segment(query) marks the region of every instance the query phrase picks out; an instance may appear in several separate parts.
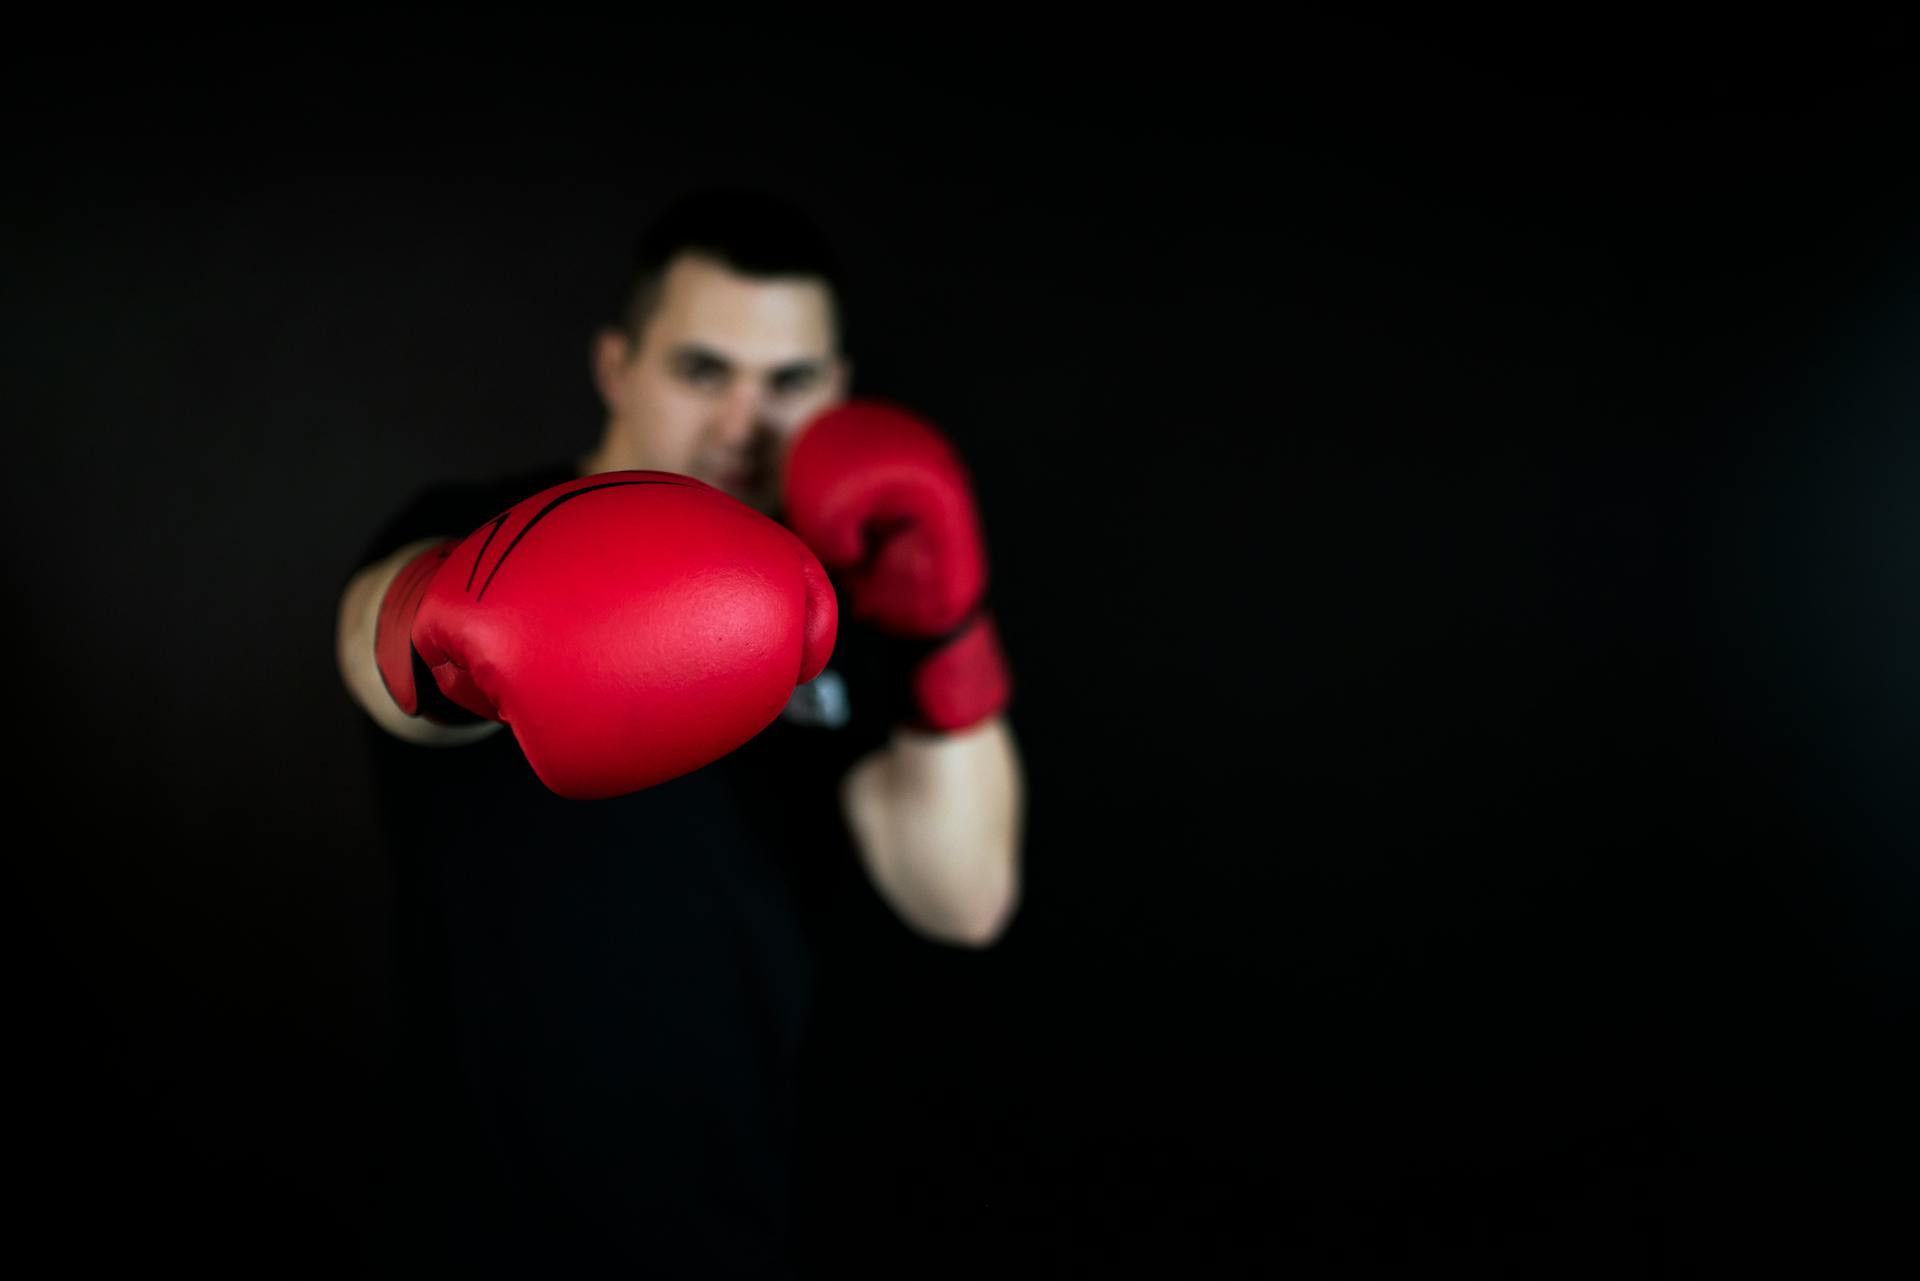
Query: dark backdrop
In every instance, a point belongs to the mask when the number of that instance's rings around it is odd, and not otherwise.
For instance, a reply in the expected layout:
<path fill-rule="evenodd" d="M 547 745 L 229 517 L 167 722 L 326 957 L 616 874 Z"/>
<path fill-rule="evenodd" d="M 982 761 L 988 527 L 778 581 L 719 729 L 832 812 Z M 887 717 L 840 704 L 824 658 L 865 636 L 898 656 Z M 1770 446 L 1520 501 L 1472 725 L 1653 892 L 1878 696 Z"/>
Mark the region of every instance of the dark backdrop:
<path fill-rule="evenodd" d="M 7 636 L 13 651 L 12 1093 L 24 1239 L 81 1259 L 180 1260 L 256 1273 L 372 1271 L 392 1011 L 383 951 L 389 886 L 370 813 L 357 716 L 333 669 L 334 590 L 369 530 L 420 485 L 581 452 L 599 431 L 585 353 L 639 222 L 673 192 L 710 178 L 764 182 L 815 207 L 854 260 L 850 331 L 860 389 L 916 403 L 958 439 L 980 480 L 1031 794 L 1024 908 L 1000 946 L 980 955 L 928 946 L 878 912 L 848 915 L 875 964 L 824 1000 L 811 1074 L 805 1247 L 822 1274 L 1205 1259 L 1639 1257 L 1667 1243 L 1704 1258 L 1867 1245 L 1913 1204 L 1920 562 L 1920 270 L 1911 96 L 1887 41 L 1813 49 L 1799 32 L 1414 28 L 1357 21 L 1226 27 L 1186 12 L 1057 32 L 958 10 L 918 31 L 806 17 L 676 23 L 469 10 L 458 15 L 127 26 L 81 16 L 22 26 L 6 50 Z"/>

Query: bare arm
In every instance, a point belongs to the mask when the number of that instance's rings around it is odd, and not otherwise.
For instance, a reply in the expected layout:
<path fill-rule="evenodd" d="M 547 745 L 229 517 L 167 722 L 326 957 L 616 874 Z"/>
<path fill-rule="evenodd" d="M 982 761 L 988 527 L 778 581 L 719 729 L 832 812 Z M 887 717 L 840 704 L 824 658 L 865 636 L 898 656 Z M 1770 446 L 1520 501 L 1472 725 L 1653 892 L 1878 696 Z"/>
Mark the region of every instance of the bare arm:
<path fill-rule="evenodd" d="M 428 537 L 404 546 L 382 560 L 369 564 L 350 580 L 340 600 L 336 633 L 336 657 L 343 683 L 355 702 L 384 730 L 406 741 L 428 746 L 460 746 L 479 741 L 503 728 L 499 722 L 447 727 L 403 712 L 388 692 L 376 666 L 374 640 L 379 607 L 391 582 L 417 552 L 442 540 Z"/>
<path fill-rule="evenodd" d="M 975 947 L 989 946 L 1000 937 L 1018 906 L 1020 888 L 1020 856 L 1024 822 L 1024 776 L 1012 732 L 1004 717 L 996 717 L 959 734 L 930 735 L 897 728 L 890 746 L 861 760 L 846 776 L 841 789 L 841 805 L 865 866 L 881 897 L 913 928 L 936 941 Z"/>

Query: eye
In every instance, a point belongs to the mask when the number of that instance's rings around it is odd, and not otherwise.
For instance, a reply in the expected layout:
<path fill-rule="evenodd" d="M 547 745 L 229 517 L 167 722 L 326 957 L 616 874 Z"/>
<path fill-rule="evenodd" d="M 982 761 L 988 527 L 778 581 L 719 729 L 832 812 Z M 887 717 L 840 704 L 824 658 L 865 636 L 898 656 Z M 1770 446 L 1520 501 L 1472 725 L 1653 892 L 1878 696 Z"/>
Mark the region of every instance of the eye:
<path fill-rule="evenodd" d="M 775 394 L 784 396 L 806 391 L 814 386 L 819 380 L 819 371 L 811 369 L 782 371 L 773 378 L 773 390 Z"/>
<path fill-rule="evenodd" d="M 718 362 L 700 356 L 691 356 L 678 361 L 677 372 L 682 380 L 700 389 L 717 389 L 724 386 L 727 378 L 727 368 Z"/>

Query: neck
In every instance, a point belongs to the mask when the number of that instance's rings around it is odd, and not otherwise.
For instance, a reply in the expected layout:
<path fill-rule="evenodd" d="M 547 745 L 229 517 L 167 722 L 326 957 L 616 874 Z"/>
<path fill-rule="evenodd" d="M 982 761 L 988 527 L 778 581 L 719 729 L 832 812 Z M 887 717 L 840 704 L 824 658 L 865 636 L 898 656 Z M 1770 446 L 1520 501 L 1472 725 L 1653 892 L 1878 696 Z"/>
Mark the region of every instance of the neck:
<path fill-rule="evenodd" d="M 623 469 L 611 459 L 607 440 L 604 436 L 595 449 L 575 460 L 579 475 L 584 476 L 606 471 Z"/>

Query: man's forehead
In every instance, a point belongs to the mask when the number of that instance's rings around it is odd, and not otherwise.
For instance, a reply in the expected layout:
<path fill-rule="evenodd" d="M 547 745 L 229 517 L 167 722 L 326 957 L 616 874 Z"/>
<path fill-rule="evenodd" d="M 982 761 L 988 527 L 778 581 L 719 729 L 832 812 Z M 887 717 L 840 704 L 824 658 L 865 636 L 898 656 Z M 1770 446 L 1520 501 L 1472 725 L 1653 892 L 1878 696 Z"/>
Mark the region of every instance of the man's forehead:
<path fill-rule="evenodd" d="M 682 256 L 668 270 L 654 328 L 670 349 L 697 348 L 744 365 L 771 365 L 827 356 L 833 344 L 833 319 L 830 292 L 821 280 L 806 277 L 750 278 L 708 259 Z"/>

